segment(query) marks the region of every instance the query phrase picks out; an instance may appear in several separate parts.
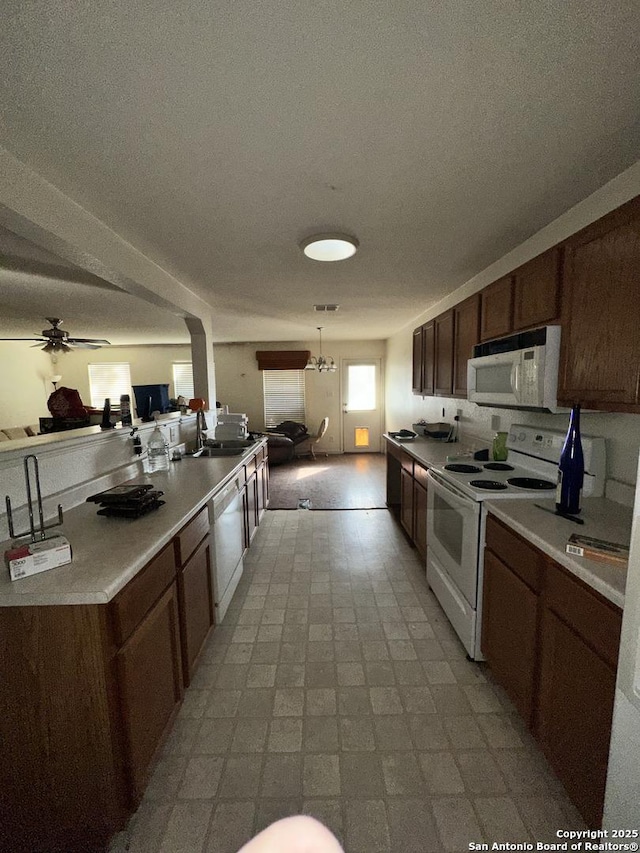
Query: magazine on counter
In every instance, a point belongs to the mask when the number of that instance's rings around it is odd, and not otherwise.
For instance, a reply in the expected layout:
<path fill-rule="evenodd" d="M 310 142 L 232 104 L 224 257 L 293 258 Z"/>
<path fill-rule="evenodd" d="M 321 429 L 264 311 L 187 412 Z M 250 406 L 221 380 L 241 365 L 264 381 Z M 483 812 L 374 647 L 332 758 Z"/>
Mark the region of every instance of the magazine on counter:
<path fill-rule="evenodd" d="M 566 546 L 566 553 L 594 560 L 625 566 L 628 564 L 629 554 L 629 547 L 622 544 L 574 533 L 570 536 Z"/>

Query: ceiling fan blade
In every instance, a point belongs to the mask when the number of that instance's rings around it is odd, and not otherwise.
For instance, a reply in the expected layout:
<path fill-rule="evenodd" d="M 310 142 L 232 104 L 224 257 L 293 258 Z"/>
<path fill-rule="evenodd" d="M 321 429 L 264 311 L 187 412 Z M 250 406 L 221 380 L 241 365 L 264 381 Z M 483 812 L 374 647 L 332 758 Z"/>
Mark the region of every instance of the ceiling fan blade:
<path fill-rule="evenodd" d="M 73 345 L 86 344 L 93 344 L 97 346 L 110 345 L 109 341 L 101 339 L 85 339 L 73 337 L 66 338 L 66 342 Z"/>
<path fill-rule="evenodd" d="M 101 348 L 101 346 L 96 344 L 81 342 L 76 341 L 78 340 L 67 340 L 66 342 L 70 347 L 81 349 L 79 348 L 94 350 Z"/>
<path fill-rule="evenodd" d="M 47 339 L 43 338 L 0 338 L 1 341 L 39 341 L 43 342 Z"/>

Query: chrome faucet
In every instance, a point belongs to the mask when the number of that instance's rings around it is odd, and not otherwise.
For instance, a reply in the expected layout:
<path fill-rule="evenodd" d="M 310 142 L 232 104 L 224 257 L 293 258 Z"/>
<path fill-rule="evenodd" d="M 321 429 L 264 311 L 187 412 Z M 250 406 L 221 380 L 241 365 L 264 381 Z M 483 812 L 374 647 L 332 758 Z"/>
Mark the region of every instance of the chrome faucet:
<path fill-rule="evenodd" d="M 200 450 L 204 447 L 204 438 L 203 433 L 207 433 L 207 424 L 205 416 L 204 409 L 198 409 L 196 413 L 196 452 Z"/>

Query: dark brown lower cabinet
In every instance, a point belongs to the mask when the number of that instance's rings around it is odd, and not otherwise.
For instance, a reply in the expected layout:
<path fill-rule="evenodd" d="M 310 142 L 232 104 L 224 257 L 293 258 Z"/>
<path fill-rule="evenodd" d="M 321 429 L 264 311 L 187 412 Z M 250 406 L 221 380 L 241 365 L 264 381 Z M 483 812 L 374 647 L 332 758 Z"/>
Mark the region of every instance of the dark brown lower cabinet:
<path fill-rule="evenodd" d="M 414 511 L 413 540 L 417 550 L 424 559 L 426 559 L 427 539 L 427 487 L 417 480 L 414 480 L 413 487 L 413 505 Z"/>
<path fill-rule="evenodd" d="M 181 626 L 181 638 L 184 684 L 189 685 L 195 669 L 198 656 L 214 623 L 214 611 L 212 581 L 211 552 L 208 536 L 178 573 L 178 588 L 180 600 Z"/>
<path fill-rule="evenodd" d="M 183 692 L 176 583 L 173 583 L 161 597 L 117 654 L 116 659 L 122 718 L 126 747 L 126 765 L 134 803 L 141 799 L 156 752 L 173 720 L 182 700 Z"/>
<path fill-rule="evenodd" d="M 482 649 L 495 678 L 504 688 L 538 740 L 548 760 L 587 824 L 593 828 L 601 827 L 615 688 L 617 662 L 622 614 L 621 610 L 490 515 L 487 522 L 483 593 Z"/>
<path fill-rule="evenodd" d="M 580 636 L 552 611 L 545 610 L 542 623 L 543 638 L 538 709 L 537 735 L 545 755 L 563 783 L 569 795 L 589 826 L 601 827 L 616 679 L 616 670 L 604 662 Z"/>
<path fill-rule="evenodd" d="M 401 506 L 400 521 L 402 526 L 409 537 L 413 540 L 414 530 L 413 531 L 414 517 L 414 494 L 413 489 L 414 481 L 412 476 L 404 467 L 401 471 Z"/>
<path fill-rule="evenodd" d="M 504 688 L 523 718 L 530 726 L 532 721 L 537 645 L 537 626 L 539 607 L 539 597 L 506 565 L 488 550 L 485 555 L 482 636 L 482 650 L 496 678 Z"/>

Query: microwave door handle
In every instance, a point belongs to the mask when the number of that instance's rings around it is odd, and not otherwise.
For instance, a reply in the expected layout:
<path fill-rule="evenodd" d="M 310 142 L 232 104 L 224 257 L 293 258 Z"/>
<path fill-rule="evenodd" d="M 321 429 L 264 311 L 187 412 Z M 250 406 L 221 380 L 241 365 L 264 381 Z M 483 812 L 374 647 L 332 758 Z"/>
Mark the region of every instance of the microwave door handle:
<path fill-rule="evenodd" d="M 510 381 L 512 392 L 517 402 L 520 402 L 520 364 L 517 360 L 512 366 L 511 371 Z"/>

